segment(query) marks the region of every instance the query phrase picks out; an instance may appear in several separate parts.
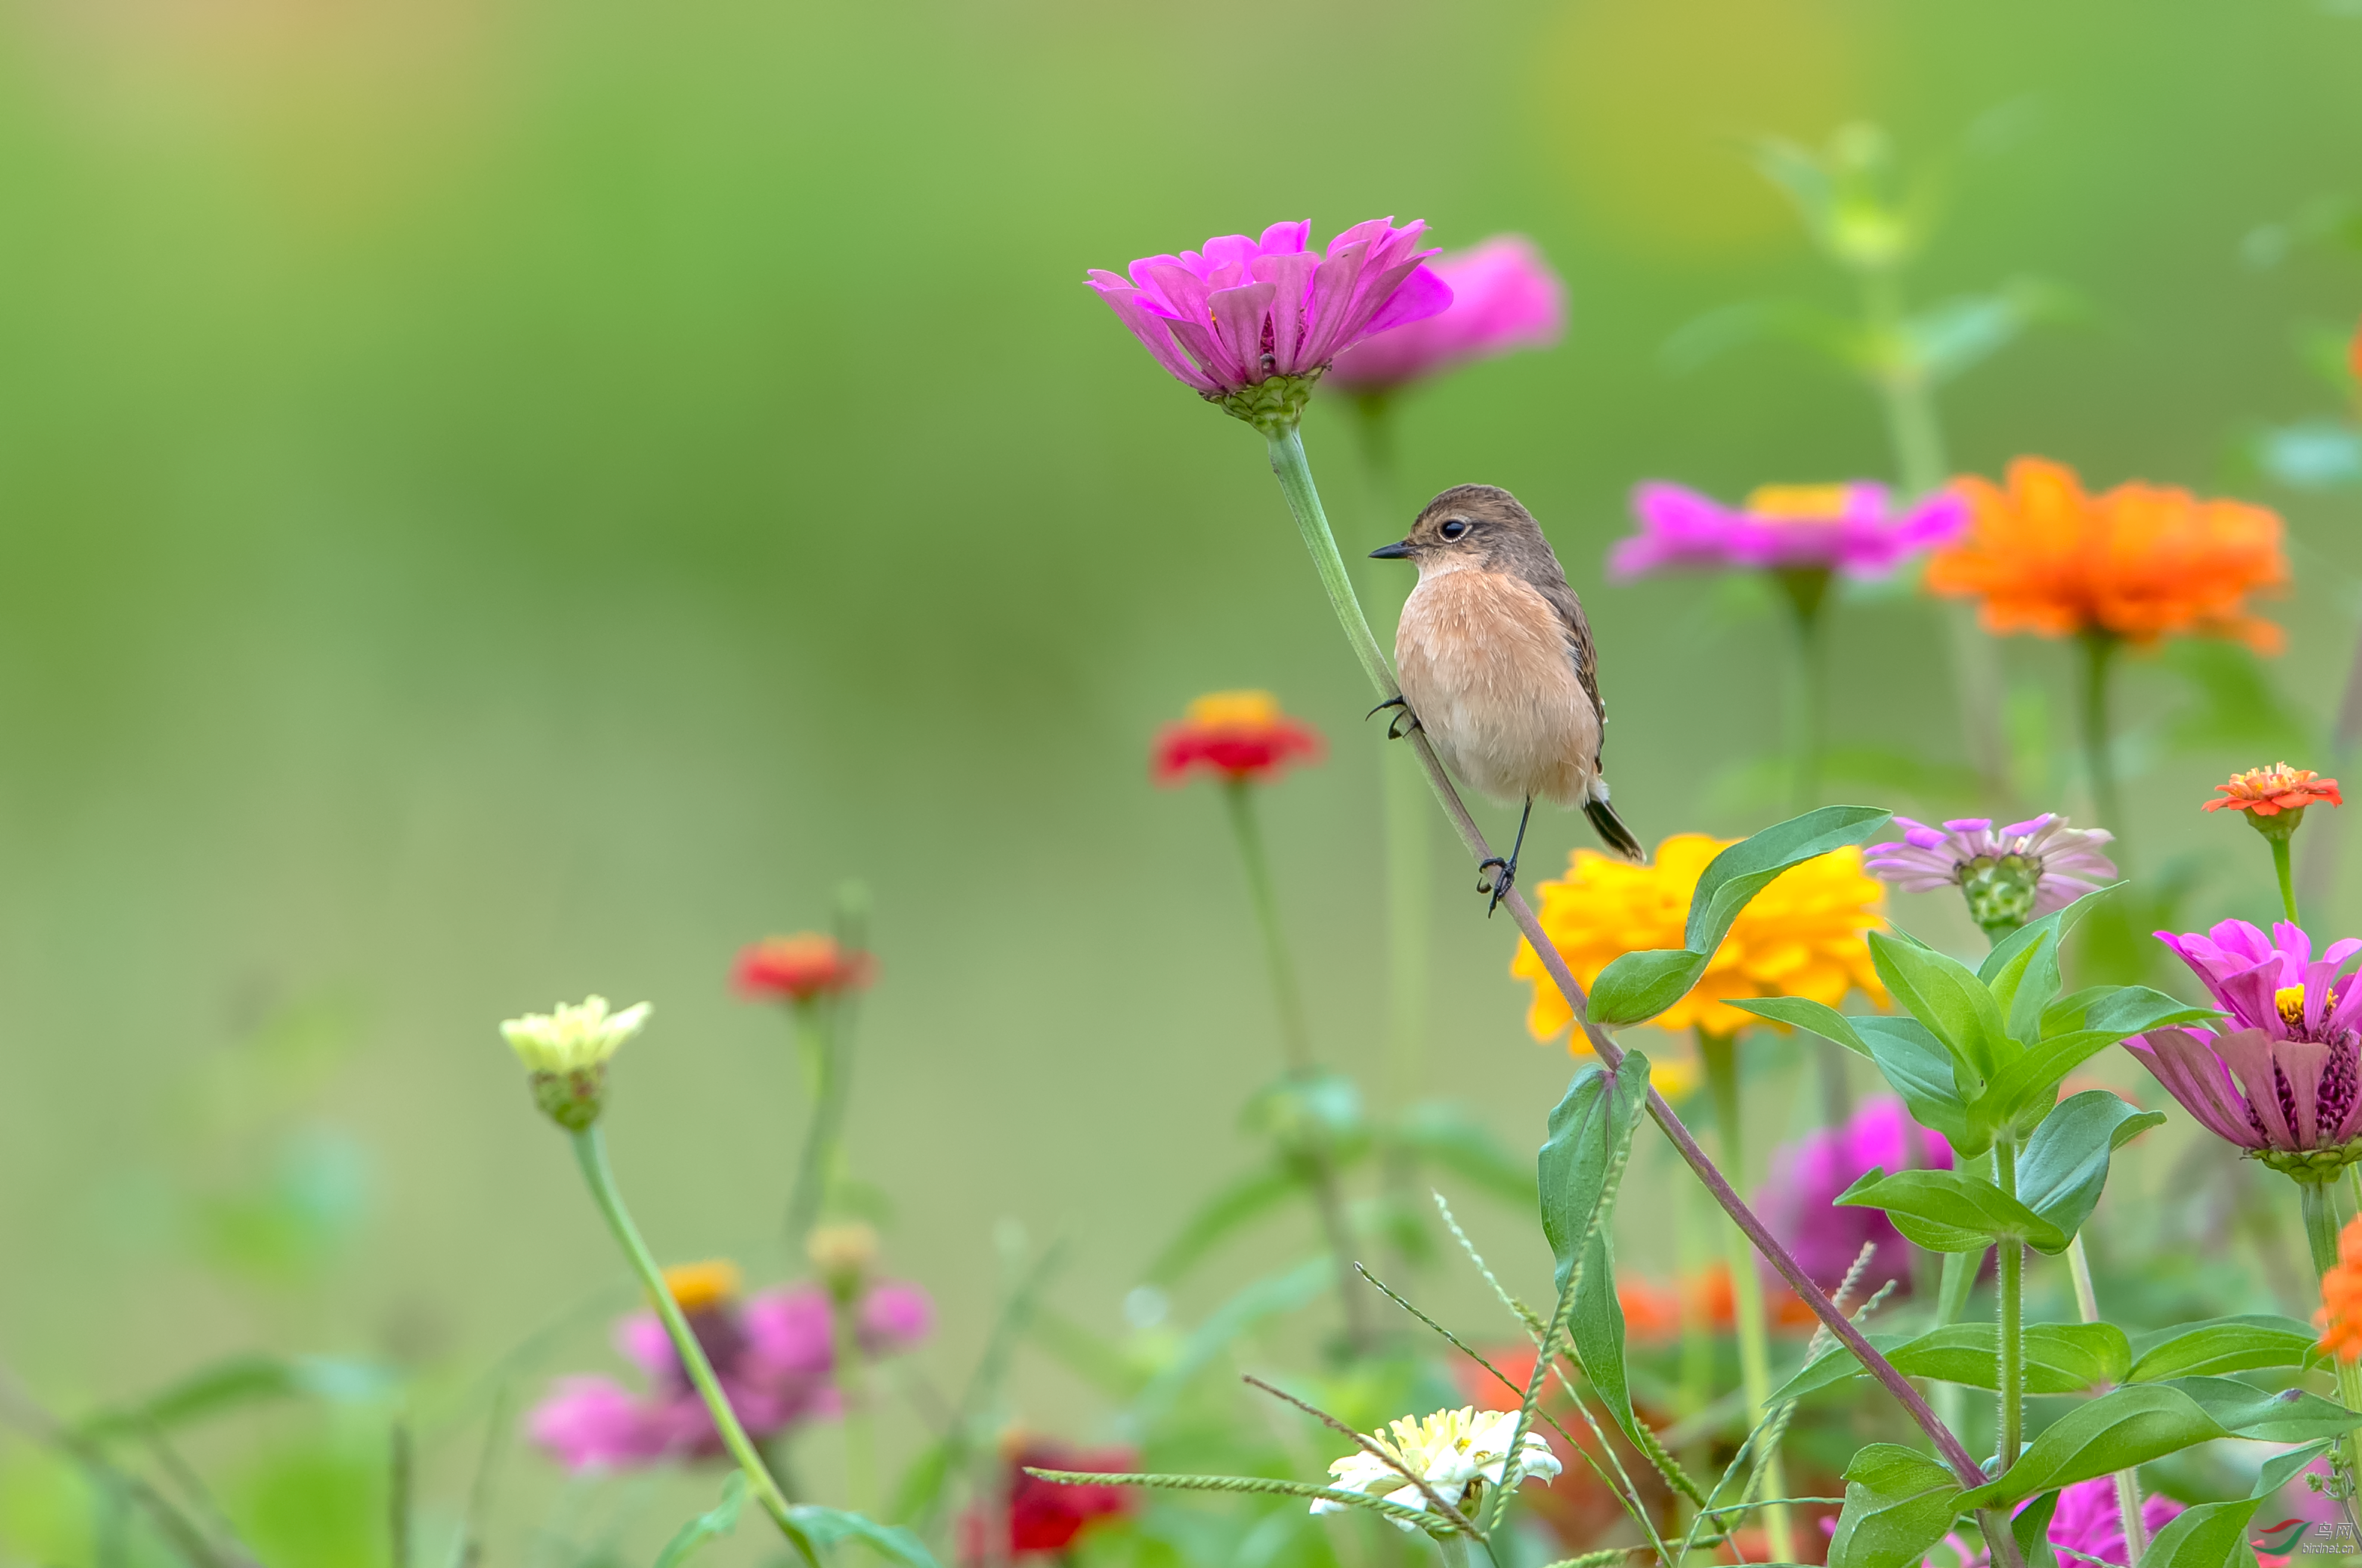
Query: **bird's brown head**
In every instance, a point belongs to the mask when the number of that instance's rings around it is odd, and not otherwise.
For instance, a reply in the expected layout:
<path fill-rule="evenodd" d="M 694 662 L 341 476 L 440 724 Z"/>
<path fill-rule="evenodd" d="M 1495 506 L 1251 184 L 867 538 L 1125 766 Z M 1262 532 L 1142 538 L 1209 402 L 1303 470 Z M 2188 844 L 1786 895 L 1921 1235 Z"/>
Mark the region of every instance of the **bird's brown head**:
<path fill-rule="evenodd" d="M 1424 508 L 1406 539 L 1370 552 L 1374 558 L 1413 560 L 1425 576 L 1440 569 L 1469 568 L 1516 572 L 1546 561 L 1555 570 L 1556 559 L 1534 519 L 1508 490 L 1486 485 L 1461 485 L 1440 493 Z"/>

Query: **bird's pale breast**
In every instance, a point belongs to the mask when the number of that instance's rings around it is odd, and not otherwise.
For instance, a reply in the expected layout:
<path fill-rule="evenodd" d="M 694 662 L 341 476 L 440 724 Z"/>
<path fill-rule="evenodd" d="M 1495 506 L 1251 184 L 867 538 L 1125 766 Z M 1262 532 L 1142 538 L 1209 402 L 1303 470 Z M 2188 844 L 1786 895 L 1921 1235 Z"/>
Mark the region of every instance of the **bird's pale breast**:
<path fill-rule="evenodd" d="M 1485 795 L 1513 802 L 1531 794 L 1569 806 L 1581 803 L 1599 754 L 1598 716 L 1578 677 L 1565 630 L 1546 598 L 1518 576 L 1470 568 L 1425 576 L 1408 598 L 1399 621 L 1396 653 L 1403 692 L 1446 766 L 1465 783 Z"/>

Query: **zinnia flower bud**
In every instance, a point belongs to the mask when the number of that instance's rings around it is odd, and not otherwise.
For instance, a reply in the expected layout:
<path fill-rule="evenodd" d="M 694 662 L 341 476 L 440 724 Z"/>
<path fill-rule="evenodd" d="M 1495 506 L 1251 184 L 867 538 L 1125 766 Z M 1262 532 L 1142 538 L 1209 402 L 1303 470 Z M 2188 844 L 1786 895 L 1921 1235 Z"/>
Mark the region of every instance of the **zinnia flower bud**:
<path fill-rule="evenodd" d="M 501 1023 L 501 1032 L 527 1069 L 537 1105 L 561 1126 L 579 1133 L 595 1124 L 602 1109 L 606 1064 L 622 1044 L 640 1030 L 652 1009 L 644 1002 L 610 1015 L 605 998 L 593 994 L 579 1004 L 557 1003 L 550 1014 L 528 1014 Z"/>

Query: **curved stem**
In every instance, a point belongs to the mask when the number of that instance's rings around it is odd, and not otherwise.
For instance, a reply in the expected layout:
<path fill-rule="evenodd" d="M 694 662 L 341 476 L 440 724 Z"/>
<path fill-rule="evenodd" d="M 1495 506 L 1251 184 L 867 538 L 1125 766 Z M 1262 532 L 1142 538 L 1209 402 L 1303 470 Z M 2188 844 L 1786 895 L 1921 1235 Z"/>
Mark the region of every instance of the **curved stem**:
<path fill-rule="evenodd" d="M 626 1211 L 608 1162 L 602 1129 L 596 1124 L 570 1135 L 577 1159 L 594 1200 L 616 1240 L 650 1298 L 682 1366 L 705 1404 L 725 1448 L 745 1475 L 749 1489 L 809 1565 L 819 1563 L 808 1538 L 791 1516 L 789 1506 L 727 1400 L 703 1349 L 664 1280 L 663 1274 Z"/>
<path fill-rule="evenodd" d="M 1291 1073 L 1309 1071 L 1313 1064 L 1308 1030 L 1294 967 L 1280 921 L 1275 894 L 1252 796 L 1253 784 L 1243 779 L 1232 779 L 1223 784 L 1225 799 L 1264 945 L 1281 1028 L 1284 1058 Z"/>
<path fill-rule="evenodd" d="M 2024 1353 L 2022 1314 L 2025 1243 L 2013 1238 L 1999 1243 L 1998 1313 L 1999 1317 L 1997 1475 L 2016 1463 L 2024 1444 Z M 2014 1144 L 2003 1140 L 1994 1145 L 1997 1183 L 2005 1196 L 2016 1197 L 2016 1152 Z"/>
<path fill-rule="evenodd" d="M 2115 653 L 2122 641 L 2113 633 L 2094 629 L 2081 633 L 2084 675 L 2080 713 L 2086 762 L 2097 826 L 2107 828 L 2115 837 L 2113 853 L 2120 867 L 2129 864 L 2125 850 L 2128 831 L 2114 769 L 2110 718 L 2110 677 Z"/>
<path fill-rule="evenodd" d="M 1764 1301 L 1752 1255 L 1742 1234 L 1734 1227 L 1725 1232 L 1744 1391 L 1748 1401 L 1749 1428 L 1762 1427 L 1769 1411 L 1771 1382 Z M 1742 1089 L 1733 1037 L 1699 1030 L 1696 1037 L 1712 1094 L 1723 1168 L 1744 1178 Z M 1764 1509 L 1772 1559 L 1783 1563 L 1797 1562 L 1791 1514 L 1785 1504 L 1772 1504 Z M 1773 1497 L 1785 1497 L 1787 1489 L 1777 1447 L 1758 1457 L 1766 1487 Z M 1767 1442 L 1773 1435 L 1766 1426 Z"/>
<path fill-rule="evenodd" d="M 1926 1399 L 1810 1278 L 1724 1177 L 1661 1094 L 1651 1087 L 1647 1105 L 1651 1118 L 1714 1199 L 1804 1302 L 1918 1424 L 1964 1487 L 1981 1486 L 1987 1478 L 1954 1432 L 1936 1417 Z M 1292 430 L 1269 441 L 1272 463 L 1347 637 L 1380 697 L 1399 696 L 1398 687 L 1363 617 L 1319 504 L 1300 441 Z M 1521 891 L 1513 885 L 1502 903 L 1568 1003 L 1592 1049 L 1612 1073 L 1625 1055 L 1612 1037 L 1588 1018 L 1587 994 L 1538 920 Z M 1473 860 L 1482 861 L 1493 852 L 1423 733 L 1414 731 L 1407 739 L 1435 795 Z M 1980 1514 L 2000 1568 L 2023 1568 L 2001 1510 Z"/>

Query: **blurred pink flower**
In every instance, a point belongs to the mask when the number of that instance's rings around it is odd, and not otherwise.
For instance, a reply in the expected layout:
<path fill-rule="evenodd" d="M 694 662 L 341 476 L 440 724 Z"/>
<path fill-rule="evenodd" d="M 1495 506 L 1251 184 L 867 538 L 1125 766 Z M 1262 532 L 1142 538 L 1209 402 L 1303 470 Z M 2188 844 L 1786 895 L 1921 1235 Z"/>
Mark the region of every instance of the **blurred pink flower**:
<path fill-rule="evenodd" d="M 2105 1475 L 2068 1486 L 2060 1490 L 2057 1507 L 2045 1535 L 2055 1552 L 2060 1549 L 2061 1568 L 2070 1563 L 2086 1568 L 2090 1563 L 2122 1563 L 2128 1561 L 2122 1510 L 2113 1476 Z M 2185 1505 L 2154 1492 L 2144 1497 L 2140 1510 L 2147 1535 L 2153 1541 L 2159 1529 L 2185 1511 Z M 1966 1539 L 1957 1535 L 1946 1538 L 1959 1560 L 1973 1568 L 1986 1568 L 1990 1556 L 1971 1547 Z"/>
<path fill-rule="evenodd" d="M 1220 400 L 1276 378 L 1315 378 L 1341 352 L 1366 336 L 1434 315 L 1451 304 L 1451 290 L 1421 263 L 1435 251 L 1417 248 L 1425 225 L 1416 221 L 1397 229 L 1389 218 L 1361 223 L 1337 236 L 1325 258 L 1307 247 L 1309 222 L 1275 223 L 1257 239 L 1236 234 L 1209 239 L 1204 251 L 1147 257 L 1131 263 L 1128 278 L 1094 269 L 1087 280 L 1164 369 L 1210 400 Z"/>
<path fill-rule="evenodd" d="M 649 1392 L 637 1396 L 609 1378 L 592 1376 L 562 1376 L 527 1419 L 529 1435 L 568 1469 L 622 1468 L 722 1452 L 709 1412 L 681 1370 L 661 1322 L 653 1311 L 623 1318 L 616 1325 L 614 1346 L 648 1376 Z M 686 1314 L 742 1424 L 758 1440 L 802 1420 L 832 1417 L 838 1411 L 830 1299 L 816 1287 L 800 1286 L 701 1307 Z M 915 1286 L 885 1282 L 873 1288 L 861 1303 L 860 1341 L 865 1354 L 880 1357 L 908 1349 L 933 1328 L 932 1301 Z"/>
<path fill-rule="evenodd" d="M 1565 287 L 1531 241 L 1520 236 L 1499 236 L 1467 250 L 1440 255 L 1427 268 L 1451 291 L 1451 304 L 1443 312 L 1369 337 L 1338 356 L 1328 375 L 1328 384 L 1355 394 L 1385 393 L 1471 360 L 1520 349 L 1549 346 L 1563 334 L 1565 315 Z"/>
<path fill-rule="evenodd" d="M 1953 1153 L 1942 1135 L 1913 1124 L 1901 1100 L 1881 1097 L 1861 1106 L 1844 1127 L 1818 1129 L 1773 1154 L 1767 1182 L 1755 1197 L 1759 1212 L 1814 1282 L 1826 1290 L 1837 1289 L 1865 1244 L 1877 1246 L 1851 1299 L 1855 1306 L 1889 1280 L 1906 1291 L 1910 1283 L 1910 1250 L 1886 1213 L 1874 1208 L 1836 1206 L 1833 1200 L 1875 1166 L 1892 1173 L 1904 1168 L 1949 1169 Z"/>
<path fill-rule="evenodd" d="M 1750 569 L 1817 568 L 1872 578 L 1892 572 L 1910 553 L 1953 540 L 1968 525 L 1967 502 L 1948 490 L 1898 510 L 1885 486 L 1866 482 L 1823 486 L 1764 487 L 1751 493 L 1741 509 L 1730 509 L 1700 493 L 1670 483 L 1651 482 L 1638 487 L 1632 502 L 1641 531 L 1614 546 L 1607 560 L 1610 577 L 1624 581 L 1668 568 Z"/>

